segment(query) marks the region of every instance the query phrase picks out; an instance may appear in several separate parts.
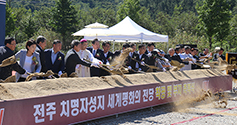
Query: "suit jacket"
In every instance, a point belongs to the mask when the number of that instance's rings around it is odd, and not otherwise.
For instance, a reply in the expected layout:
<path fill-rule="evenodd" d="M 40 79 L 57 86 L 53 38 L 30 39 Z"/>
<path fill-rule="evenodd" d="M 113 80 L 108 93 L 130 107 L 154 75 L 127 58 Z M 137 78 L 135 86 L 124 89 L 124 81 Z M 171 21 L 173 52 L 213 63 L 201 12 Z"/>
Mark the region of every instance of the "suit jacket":
<path fill-rule="evenodd" d="M 148 54 L 149 53 L 148 50 L 147 48 L 144 54 Z"/>
<path fill-rule="evenodd" d="M 41 71 L 42 72 L 46 72 L 47 70 L 45 58 L 45 54 L 43 49 L 42 51 L 42 49 L 38 44 L 35 51 L 39 53 L 41 65 L 42 66 Z"/>
<path fill-rule="evenodd" d="M 18 63 L 17 63 L 4 67 L 0 67 L 0 79 L 6 80 L 5 79 L 8 77 L 12 75 L 12 71 L 14 70 L 21 74 L 24 74 L 25 72 L 25 71 L 21 66 L 20 67 Z M 5 46 L 1 46 L 0 49 L 0 63 L 2 63 L 2 61 L 14 55 L 14 52 L 12 50 Z"/>
<path fill-rule="evenodd" d="M 59 71 L 63 72 L 65 68 L 64 58 L 65 58 L 63 53 L 59 51 L 56 58 L 54 63 L 52 63 L 51 57 L 52 53 L 52 49 L 49 49 L 45 50 L 45 58 L 47 70 L 51 70 L 55 73 L 58 73 Z"/>
<path fill-rule="evenodd" d="M 99 49 L 98 48 L 94 57 L 98 59 L 103 62 L 104 62 L 104 54 L 103 50 Z M 88 47 L 87 50 L 89 50 L 93 55 L 93 51 L 92 53 L 93 49 L 92 47 Z"/>
<path fill-rule="evenodd" d="M 102 72 L 101 74 L 102 70 L 103 69 L 92 67 L 90 69 L 91 77 L 96 76 L 101 76 Z M 103 50 L 99 49 L 97 49 L 96 54 L 95 53 L 94 58 L 96 58 L 103 62 L 105 62 L 104 58 L 104 54 Z M 93 50 L 93 47 L 88 47 L 87 50 L 89 50 L 93 55 L 93 51 L 92 53 Z"/>
<path fill-rule="evenodd" d="M 75 68 L 77 64 L 80 64 L 85 66 L 90 67 L 91 64 L 84 61 L 80 59 L 80 58 L 74 49 L 70 49 L 67 53 L 65 59 L 66 69 L 65 71 L 67 72 L 68 76 L 72 73 L 75 72 Z"/>
<path fill-rule="evenodd" d="M 171 56 L 169 55 L 171 54 L 166 54 L 164 57 L 170 61 L 172 60 Z"/>
<path fill-rule="evenodd" d="M 109 51 L 108 52 L 107 56 L 106 58 L 103 53 L 103 59 L 104 60 L 103 64 L 106 64 L 107 62 L 111 63 L 113 59 L 113 53 Z M 101 76 L 105 76 L 110 75 L 110 73 L 102 69 L 99 71 L 101 71 L 100 74 Z"/>
<path fill-rule="evenodd" d="M 144 61 L 146 64 L 148 63 L 149 59 L 147 55 L 145 54 L 143 54 L 141 58 L 139 58 L 139 54 L 138 53 L 134 53 L 132 58 L 133 58 L 140 62 Z M 133 68 L 131 69 L 138 70 L 136 67 L 136 61 L 135 61 L 132 59 L 131 58 L 130 66 Z M 141 70 L 146 72 L 148 69 L 148 67 L 146 66 L 144 66 L 139 63 L 138 62 L 139 68 L 143 69 Z"/>
<path fill-rule="evenodd" d="M 194 69 L 201 69 L 201 67 L 195 64 L 192 64 L 191 68 Z M 199 56 L 195 55 L 192 57 L 196 59 L 196 63 L 199 63 Z"/>
<path fill-rule="evenodd" d="M 146 64 L 150 65 L 155 66 L 156 58 L 157 57 L 163 58 L 159 55 L 158 54 L 156 51 L 152 51 L 151 54 L 152 55 L 148 57 L 149 59 L 148 63 Z M 148 52 L 147 51 L 147 53 L 148 53 Z"/>
<path fill-rule="evenodd" d="M 200 58 L 202 56 L 207 56 L 203 53 L 199 53 Z"/>
<path fill-rule="evenodd" d="M 33 53 L 33 58 L 36 57 L 36 61 L 39 63 L 35 64 L 32 63 L 31 66 L 32 73 L 37 72 L 39 73 L 41 70 L 41 64 L 39 54 L 36 52 Z M 25 63 L 26 53 L 27 55 L 27 51 L 26 49 L 22 49 L 16 53 L 15 56 L 17 60 L 19 58 L 20 59 L 19 63 L 21 67 L 23 67 Z M 20 79 L 20 74 L 18 73 L 16 73 L 16 79 L 18 82 L 19 77 Z"/>
<path fill-rule="evenodd" d="M 107 62 L 111 63 L 113 59 L 114 54 L 111 52 L 109 50 L 106 58 L 103 53 L 103 60 L 104 60 L 103 64 L 106 64 Z"/>
<path fill-rule="evenodd" d="M 217 53 L 215 53 L 213 59 L 213 61 L 218 61 L 218 57 L 221 57 L 223 61 L 224 60 L 226 59 L 224 55 L 222 55 L 224 54 L 220 55 Z"/>
<path fill-rule="evenodd" d="M 116 50 L 118 51 L 115 51 L 113 55 L 115 56 L 113 57 L 119 56 L 121 54 L 121 50 Z"/>

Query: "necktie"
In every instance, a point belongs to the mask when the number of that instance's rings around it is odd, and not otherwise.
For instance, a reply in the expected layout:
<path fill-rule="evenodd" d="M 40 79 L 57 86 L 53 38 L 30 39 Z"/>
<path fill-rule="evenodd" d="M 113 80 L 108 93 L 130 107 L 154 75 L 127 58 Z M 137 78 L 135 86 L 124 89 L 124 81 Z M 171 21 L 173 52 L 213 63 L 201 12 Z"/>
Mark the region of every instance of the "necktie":
<path fill-rule="evenodd" d="M 93 50 L 93 56 L 95 56 L 95 50 Z"/>

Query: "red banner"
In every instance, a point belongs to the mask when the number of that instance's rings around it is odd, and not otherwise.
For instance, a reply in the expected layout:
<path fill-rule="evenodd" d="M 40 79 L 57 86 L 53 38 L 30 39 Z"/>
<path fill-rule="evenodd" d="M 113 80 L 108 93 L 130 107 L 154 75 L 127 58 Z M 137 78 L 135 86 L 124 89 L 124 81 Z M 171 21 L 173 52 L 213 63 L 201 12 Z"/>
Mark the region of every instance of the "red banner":
<path fill-rule="evenodd" d="M 205 90 L 209 89 L 213 91 L 226 90 L 232 90 L 232 76 L 218 76 L 216 77 L 204 78 L 188 80 L 177 81 L 162 83 L 152 83 L 144 85 L 140 85 L 121 87 L 100 90 L 88 91 L 74 93 L 70 93 L 55 95 L 41 97 L 4 101 L 0 102 L 0 121 L 2 125 L 17 125 L 22 124 L 26 125 L 39 124 L 39 125 L 54 124 L 61 125 L 77 123 L 99 118 L 112 115 L 144 108 L 163 104 L 167 103 L 172 102 L 182 96 L 194 94 L 197 88 L 201 88 Z"/>

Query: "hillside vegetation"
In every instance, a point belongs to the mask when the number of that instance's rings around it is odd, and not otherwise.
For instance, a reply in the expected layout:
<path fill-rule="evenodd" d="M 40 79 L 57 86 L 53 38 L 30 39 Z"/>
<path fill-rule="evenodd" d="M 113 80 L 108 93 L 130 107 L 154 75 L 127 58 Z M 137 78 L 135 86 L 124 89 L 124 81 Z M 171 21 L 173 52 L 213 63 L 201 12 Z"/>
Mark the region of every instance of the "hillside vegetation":
<path fill-rule="evenodd" d="M 69 44 L 72 39 L 79 39 L 82 37 L 72 37 L 71 34 L 81 29 L 86 25 L 96 22 L 102 23 L 109 26 L 113 26 L 120 21 L 126 16 L 128 16 L 141 26 L 156 33 L 169 35 L 169 47 L 173 47 L 177 44 L 197 44 L 199 49 L 208 48 L 212 49 L 216 46 L 221 46 L 227 50 L 235 51 L 236 46 L 237 28 L 236 16 L 237 10 L 236 0 L 223 0 L 223 1 L 217 0 L 55 0 L 7 0 L 8 6 L 7 4 L 6 36 L 14 36 L 18 43 L 23 43 L 17 45 L 19 50 L 26 40 L 31 38 L 35 39 L 39 35 L 44 35 L 50 43 L 55 39 L 61 39 L 64 43 L 64 50 L 67 50 Z M 211 22 L 215 20 L 213 17 L 208 19 L 209 22 L 217 25 L 212 27 L 226 32 L 215 32 L 210 36 L 207 32 L 207 26 L 203 24 L 204 20 L 200 19 L 201 12 L 200 8 L 206 3 L 204 2 L 221 3 L 217 6 L 216 17 L 220 14 L 222 10 L 218 10 L 218 7 L 221 9 L 224 2 L 228 5 L 228 11 L 224 10 L 225 12 L 231 14 L 227 17 L 220 17 L 227 20 L 225 21 L 221 21 L 229 25 L 221 26 L 222 30 L 220 27 L 218 18 L 216 22 Z M 62 4 L 59 7 L 59 3 L 68 2 L 70 6 L 68 10 L 71 14 L 64 13 L 75 19 L 68 24 L 66 20 L 63 25 L 59 20 L 63 18 L 60 15 L 59 8 L 63 11 L 64 5 L 68 4 Z M 166 50 L 166 43 L 157 43 L 156 47 Z M 116 44 L 116 49 L 119 49 L 120 44 Z M 68 28 L 62 27 L 67 24 L 71 26 L 66 27 Z M 49 42 L 48 47 L 52 46 Z"/>

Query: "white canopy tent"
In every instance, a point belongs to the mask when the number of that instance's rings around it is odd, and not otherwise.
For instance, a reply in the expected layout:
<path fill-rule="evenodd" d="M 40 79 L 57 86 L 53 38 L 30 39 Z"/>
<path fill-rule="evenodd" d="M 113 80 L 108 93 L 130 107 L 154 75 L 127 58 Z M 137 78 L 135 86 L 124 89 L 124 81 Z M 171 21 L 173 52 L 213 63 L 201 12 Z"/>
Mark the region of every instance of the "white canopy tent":
<path fill-rule="evenodd" d="M 95 38 L 99 39 L 100 40 L 107 40 L 119 42 L 168 42 L 168 35 L 163 35 L 152 32 L 144 28 L 137 24 L 131 19 L 127 16 L 127 17 L 122 20 L 122 21 L 115 25 L 109 28 L 112 32 L 113 31 L 118 33 L 115 35 L 99 36 L 101 35 L 93 36 L 89 36 L 85 35 L 84 38 L 88 40 L 92 40 Z"/>
<path fill-rule="evenodd" d="M 90 24 L 86 26 L 84 26 L 86 27 L 72 34 L 74 36 L 93 36 L 93 38 L 97 37 L 98 36 L 102 36 L 113 35 L 118 34 L 118 33 L 109 29 L 108 30 L 108 26 L 103 24 L 101 24 L 97 22 L 96 23 Z"/>

